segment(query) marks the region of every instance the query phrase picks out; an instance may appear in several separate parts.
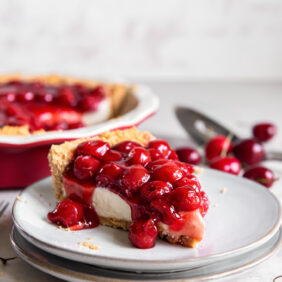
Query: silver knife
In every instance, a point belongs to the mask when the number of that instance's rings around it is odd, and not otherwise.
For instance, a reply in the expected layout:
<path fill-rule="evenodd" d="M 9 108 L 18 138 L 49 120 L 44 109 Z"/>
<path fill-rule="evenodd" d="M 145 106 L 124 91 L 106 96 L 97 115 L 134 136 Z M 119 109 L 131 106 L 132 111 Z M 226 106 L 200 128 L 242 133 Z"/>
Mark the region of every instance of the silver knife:
<path fill-rule="evenodd" d="M 225 136 L 232 135 L 232 142 L 237 142 L 242 139 L 236 134 L 232 131 L 221 124 L 207 116 L 193 109 L 186 107 L 179 106 L 175 108 L 175 112 L 178 119 L 183 127 L 196 143 L 200 145 L 203 145 L 214 135 L 220 134 Z M 265 151 L 265 160 L 275 160 L 282 161 L 282 152 L 274 151 Z"/>

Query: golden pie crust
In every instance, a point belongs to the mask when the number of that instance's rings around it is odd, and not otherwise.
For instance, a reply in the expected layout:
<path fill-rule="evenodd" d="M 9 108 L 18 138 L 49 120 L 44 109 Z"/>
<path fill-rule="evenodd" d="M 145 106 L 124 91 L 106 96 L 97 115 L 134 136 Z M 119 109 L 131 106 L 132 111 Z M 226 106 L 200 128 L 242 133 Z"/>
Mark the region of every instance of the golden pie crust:
<path fill-rule="evenodd" d="M 66 142 L 60 145 L 52 145 L 48 156 L 49 164 L 51 169 L 52 175 L 53 185 L 55 189 L 56 200 L 63 200 L 64 198 L 63 173 L 66 167 L 69 163 L 73 157 L 76 147 L 81 143 L 88 140 L 95 140 L 99 139 L 108 142 L 111 147 L 120 142 L 128 140 L 134 141 L 138 142 L 144 146 L 145 146 L 152 140 L 156 138 L 148 132 L 142 132 L 138 131 L 134 126 L 132 128 L 124 130 L 118 130 L 105 132 L 100 135 L 94 137 L 75 140 Z M 164 239 L 173 244 L 179 244 L 186 247 L 190 247 L 194 248 L 200 240 L 186 236 L 175 236 L 168 233 L 160 227 L 159 237 Z M 124 230 L 128 230 L 130 226 L 131 222 L 123 220 L 112 218 L 99 217 L 100 222 L 102 225 L 109 226 L 115 228 L 119 228 Z"/>
<path fill-rule="evenodd" d="M 6 75 L 0 75 L 0 83 L 6 83 L 13 80 L 17 80 L 29 82 L 35 81 L 39 81 L 47 85 L 54 85 L 54 86 L 62 84 L 72 84 L 79 83 L 84 85 L 87 87 L 94 87 L 98 85 L 103 85 L 106 90 L 106 99 L 109 99 L 111 106 L 111 114 L 110 118 L 115 117 L 119 112 L 119 110 L 124 101 L 127 94 L 133 90 L 134 86 L 130 85 L 126 85 L 113 83 L 107 83 L 86 79 L 81 79 L 72 77 L 55 75 L 55 74 L 36 76 L 27 76 L 20 74 L 8 74 Z M 0 127 L 0 135 L 9 135 L 28 136 L 34 134 L 41 134 L 45 132 L 43 129 L 30 133 L 28 125 L 20 126 L 7 126 Z"/>

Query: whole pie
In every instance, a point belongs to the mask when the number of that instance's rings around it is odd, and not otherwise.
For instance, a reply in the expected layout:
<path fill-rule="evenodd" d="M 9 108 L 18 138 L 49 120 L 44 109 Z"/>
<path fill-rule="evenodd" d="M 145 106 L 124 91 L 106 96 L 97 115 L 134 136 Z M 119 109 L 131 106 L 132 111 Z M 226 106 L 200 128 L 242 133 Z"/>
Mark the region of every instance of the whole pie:
<path fill-rule="evenodd" d="M 157 139 L 148 132 L 141 132 L 134 128 L 107 132 L 95 137 L 66 142 L 60 145 L 52 145 L 49 154 L 49 161 L 52 173 L 53 182 L 56 192 L 56 198 L 59 202 L 56 208 L 47 215 L 50 221 L 65 228 L 76 230 L 95 227 L 100 224 L 129 231 L 129 239 L 134 246 L 140 248 L 149 248 L 153 247 L 158 236 L 174 244 L 180 244 L 187 247 L 195 247 L 198 242 L 202 240 L 205 228 L 203 219 L 208 209 L 209 201 L 198 180 L 191 165 L 178 161 L 178 157 L 166 141 Z"/>
<path fill-rule="evenodd" d="M 129 86 L 91 81 L 53 75 L 31 77 L 27 77 L 20 75 L 2 75 L 0 78 L 0 135 L 26 135 L 48 131 L 73 129 L 97 123 L 106 120 L 115 116 L 125 96 L 131 88 Z"/>

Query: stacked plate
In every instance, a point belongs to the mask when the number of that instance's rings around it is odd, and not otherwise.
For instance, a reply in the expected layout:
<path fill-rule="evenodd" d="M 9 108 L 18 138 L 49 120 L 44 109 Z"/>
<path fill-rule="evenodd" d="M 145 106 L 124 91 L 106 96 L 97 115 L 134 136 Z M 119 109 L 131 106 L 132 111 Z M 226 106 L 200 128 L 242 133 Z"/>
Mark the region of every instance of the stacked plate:
<path fill-rule="evenodd" d="M 13 215 L 15 226 L 11 233 L 11 241 L 15 250 L 20 257 L 35 267 L 54 276 L 71 281 L 86 281 L 98 279 L 105 281 L 122 280 L 177 280 L 221 277 L 250 268 L 270 257 L 278 248 L 282 240 L 280 225 L 280 204 L 273 194 L 262 186 L 246 179 L 208 169 L 204 169 L 198 176 L 210 200 L 210 210 L 205 218 L 206 228 L 205 238 L 195 250 L 174 245 L 158 240 L 154 248 L 146 250 L 137 249 L 131 246 L 127 237 L 128 233 L 123 231 L 101 226 L 96 228 L 78 231 L 65 231 L 48 222 L 46 215 L 56 205 L 50 177 L 34 184 L 23 191 L 14 204 Z M 88 248 L 94 245 L 99 249 Z"/>

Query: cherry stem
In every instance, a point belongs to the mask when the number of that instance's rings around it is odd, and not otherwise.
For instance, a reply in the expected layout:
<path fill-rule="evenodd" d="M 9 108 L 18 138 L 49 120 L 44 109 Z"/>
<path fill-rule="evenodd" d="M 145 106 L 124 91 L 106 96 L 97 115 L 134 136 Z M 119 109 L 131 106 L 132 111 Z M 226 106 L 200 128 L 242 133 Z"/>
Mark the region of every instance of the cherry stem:
<path fill-rule="evenodd" d="M 4 258 L 0 257 L 0 261 L 1 261 L 3 265 L 6 265 L 8 261 L 16 259 L 18 257 Z"/>
<path fill-rule="evenodd" d="M 260 183 L 266 184 L 273 183 L 279 180 L 279 178 L 271 179 L 273 180 L 269 179 L 261 178 L 256 178 L 256 181 Z"/>
<path fill-rule="evenodd" d="M 214 137 L 214 132 L 212 127 L 206 127 L 206 133 L 210 140 L 212 137 L 213 135 Z"/>
<path fill-rule="evenodd" d="M 226 138 L 225 142 L 224 142 L 222 150 L 220 156 L 221 158 L 226 157 L 228 149 L 228 143 L 231 142 L 232 139 L 234 135 L 234 133 L 230 132 Z"/>

